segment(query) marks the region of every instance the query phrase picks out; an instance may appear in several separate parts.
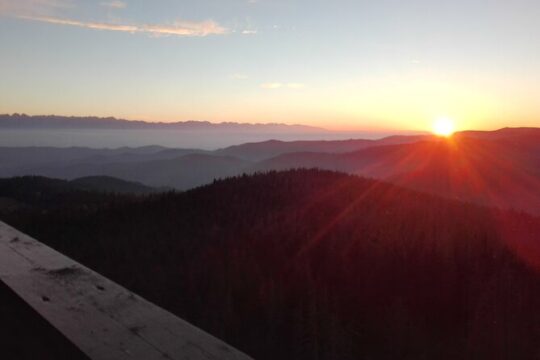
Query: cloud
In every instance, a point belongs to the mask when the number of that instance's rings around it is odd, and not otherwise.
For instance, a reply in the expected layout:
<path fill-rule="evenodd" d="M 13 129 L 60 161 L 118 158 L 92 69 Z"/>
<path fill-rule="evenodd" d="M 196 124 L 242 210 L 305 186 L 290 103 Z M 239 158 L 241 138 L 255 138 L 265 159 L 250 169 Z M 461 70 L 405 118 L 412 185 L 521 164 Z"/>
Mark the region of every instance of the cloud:
<path fill-rule="evenodd" d="M 117 0 L 112 0 L 114 1 L 105 1 L 100 3 L 101 6 L 113 9 L 122 9 L 127 7 L 127 5 L 125 2 Z"/>
<path fill-rule="evenodd" d="M 257 34 L 258 31 L 256 30 L 244 30 L 243 29 L 242 34 L 247 35 L 253 35 Z"/>
<path fill-rule="evenodd" d="M 264 89 L 268 89 L 272 90 L 284 88 L 293 89 L 301 89 L 305 87 L 305 84 L 297 83 L 283 83 L 276 82 L 272 83 L 264 83 L 259 86 Z"/>
<path fill-rule="evenodd" d="M 211 35 L 220 35 L 225 34 L 229 31 L 217 23 L 211 20 L 199 22 L 187 21 L 178 21 L 170 25 L 127 24 L 98 22 L 89 22 L 62 18 L 52 17 L 28 16 L 17 16 L 18 18 L 26 20 L 42 22 L 59 25 L 71 26 L 97 30 L 113 31 L 135 33 L 142 33 L 154 36 L 169 36 L 192 37 L 203 37 Z"/>
<path fill-rule="evenodd" d="M 149 24 L 112 22 L 84 21 L 61 15 L 59 13 L 65 13 L 65 9 L 75 8 L 75 2 L 70 0 L 0 0 L 0 15 L 8 16 L 29 21 L 35 21 L 58 25 L 70 26 L 98 30 L 148 34 L 152 36 L 204 37 L 211 35 L 222 35 L 228 33 L 228 29 L 211 20 L 201 21 L 178 21 L 168 24 Z M 101 6 L 113 9 L 119 9 L 127 7 L 127 2 L 118 0 L 108 0 L 99 3 Z"/>

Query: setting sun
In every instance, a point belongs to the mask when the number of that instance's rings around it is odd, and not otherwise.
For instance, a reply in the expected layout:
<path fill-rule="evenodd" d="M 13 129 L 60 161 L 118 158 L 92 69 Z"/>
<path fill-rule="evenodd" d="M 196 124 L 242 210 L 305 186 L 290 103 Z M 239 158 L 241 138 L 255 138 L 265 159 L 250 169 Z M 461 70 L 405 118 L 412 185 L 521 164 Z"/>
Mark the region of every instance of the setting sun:
<path fill-rule="evenodd" d="M 433 127 L 433 133 L 440 136 L 443 136 L 447 137 L 452 135 L 455 131 L 455 125 L 453 120 L 448 118 L 439 118 L 434 122 Z"/>

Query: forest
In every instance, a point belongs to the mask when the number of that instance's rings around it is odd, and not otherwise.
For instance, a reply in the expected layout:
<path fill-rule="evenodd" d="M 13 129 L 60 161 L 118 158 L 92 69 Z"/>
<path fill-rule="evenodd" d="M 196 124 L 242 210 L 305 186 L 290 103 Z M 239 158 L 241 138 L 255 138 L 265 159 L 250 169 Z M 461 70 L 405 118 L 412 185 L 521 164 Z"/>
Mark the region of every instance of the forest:
<path fill-rule="evenodd" d="M 0 208 L 0 219 L 84 264 L 260 360 L 287 359 L 540 359 L 540 219 L 520 212 L 498 210 L 412 191 L 387 183 L 329 171 L 299 169 L 237 176 L 184 192 L 153 193 L 144 195 L 110 194 L 78 189 L 64 190 L 62 182 L 51 187 L 45 178 L 11 180 L 20 182 L 10 187 L 4 186 L 0 197 L 18 205 Z"/>

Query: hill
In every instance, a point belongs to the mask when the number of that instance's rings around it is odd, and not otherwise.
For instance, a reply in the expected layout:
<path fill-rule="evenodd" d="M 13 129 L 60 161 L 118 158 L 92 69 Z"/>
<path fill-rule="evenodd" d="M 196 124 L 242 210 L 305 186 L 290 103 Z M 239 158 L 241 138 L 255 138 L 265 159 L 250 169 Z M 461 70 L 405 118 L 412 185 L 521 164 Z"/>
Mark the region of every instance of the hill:
<path fill-rule="evenodd" d="M 426 135 L 415 135 L 413 136 L 392 136 L 377 140 L 358 139 L 325 141 L 287 141 L 271 140 L 262 142 L 242 144 L 215 151 L 218 153 L 253 161 L 259 161 L 271 158 L 283 154 L 299 152 L 346 153 L 356 151 L 370 147 L 377 146 L 394 144 L 411 143 L 432 138 L 432 136 Z"/>
<path fill-rule="evenodd" d="M 540 136 L 540 129 L 504 129 L 496 132 L 460 133 L 449 139 L 438 139 L 398 145 L 377 146 L 346 154 L 304 153 L 285 154 L 256 164 L 251 170 L 281 170 L 293 168 L 315 168 L 335 170 L 381 179 L 414 189 L 490 206 L 527 211 L 540 216 Z"/>
<path fill-rule="evenodd" d="M 540 216 L 540 146 L 540 128 L 509 128 L 490 132 L 469 131 L 458 133 L 448 140 L 430 136 L 397 136 L 376 140 L 314 141 L 300 141 L 284 142 L 275 140 L 244 144 L 214 151 L 206 151 L 194 149 L 170 149 L 159 147 L 104 149 L 72 148 L 0 148 L 0 176 L 38 175 L 69 180 L 89 176 L 108 176 L 141 183 L 148 186 L 173 188 L 184 190 L 210 183 L 215 179 L 251 172 L 297 168 L 316 168 L 340 171 L 380 179 L 418 190 L 490 206 L 526 211 Z"/>
<path fill-rule="evenodd" d="M 233 157 L 201 154 L 189 154 L 170 159 L 152 160 L 147 161 L 91 163 L 81 163 L 63 167 L 49 167 L 35 170 L 41 175 L 69 179 L 84 176 L 93 176 L 97 175 L 113 177 L 137 182 L 154 187 L 169 187 L 183 190 L 188 189 L 211 182 L 215 179 L 236 175 L 242 172 L 250 163 Z"/>
<path fill-rule="evenodd" d="M 170 149 L 159 146 L 146 146 L 134 148 L 124 147 L 113 149 L 98 149 L 83 147 L 68 147 L 64 148 L 48 147 L 0 147 L 0 171 L 2 176 L 37 175 L 31 172 L 36 169 L 50 167 L 59 167 L 77 164 L 94 164 L 105 163 L 136 162 L 156 160 L 169 159 L 189 154 L 205 153 L 203 150 L 193 149 Z"/>
<path fill-rule="evenodd" d="M 72 149 L 63 149 L 57 148 L 43 151 L 48 154 L 42 155 L 42 159 L 34 159 L 31 154 L 38 152 L 40 148 L 24 148 L 19 157 L 15 147 L 0 149 L 0 156 L 10 159 L 0 166 L 0 176 L 5 177 L 23 176 L 28 175 L 71 180 L 83 177 L 112 177 L 131 182 L 137 182 L 149 187 L 164 188 L 168 187 L 183 190 L 209 183 L 215 179 L 240 174 L 252 163 L 247 161 L 228 156 L 213 155 L 200 151 L 193 151 L 182 149 L 168 149 L 150 153 L 138 153 L 134 151 L 79 149 L 73 154 Z M 54 154 L 62 154 L 54 161 Z M 87 154 L 80 157 L 76 157 L 78 153 Z"/>
<path fill-rule="evenodd" d="M 540 316 L 537 310 L 540 305 L 540 220 L 527 215 L 490 209 L 407 190 L 390 184 L 326 171 L 298 170 L 232 178 L 186 192 L 155 195 L 136 201 L 115 201 L 102 204 L 95 208 L 65 206 L 44 212 L 37 208 L 1 215 L 2 219 L 239 348 L 258 359 L 529 359 L 540 351 Z"/>
<path fill-rule="evenodd" d="M 94 208 L 99 204 L 114 201 L 118 198 L 124 198 L 128 195 L 138 195 L 154 193 L 158 190 L 139 184 L 113 178 L 103 177 L 93 177 L 76 179 L 71 181 L 34 176 L 18 177 L 0 179 L 0 212 L 15 212 L 21 209 L 40 209 L 46 211 L 60 207 L 77 207 Z"/>
<path fill-rule="evenodd" d="M 90 176 L 88 177 L 78 178 L 70 181 L 69 183 L 78 189 L 92 191 L 108 193 L 129 194 L 148 194 L 156 191 L 156 189 L 135 182 L 131 182 L 112 177 L 104 176 Z"/>

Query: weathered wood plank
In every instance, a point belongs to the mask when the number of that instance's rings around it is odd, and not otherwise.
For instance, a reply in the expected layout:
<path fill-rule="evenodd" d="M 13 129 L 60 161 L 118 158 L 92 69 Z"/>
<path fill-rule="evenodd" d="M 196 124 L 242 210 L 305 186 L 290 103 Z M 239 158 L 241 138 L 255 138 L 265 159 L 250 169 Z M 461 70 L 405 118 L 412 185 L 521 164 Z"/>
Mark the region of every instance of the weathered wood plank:
<path fill-rule="evenodd" d="M 209 359 L 246 360 L 251 358 L 216 338 L 136 295 L 115 283 L 0 221 L 0 279 L 6 284 L 65 336 L 91 358 L 96 360 L 123 359 L 139 359 L 143 360 L 162 359 L 204 360 Z"/>

